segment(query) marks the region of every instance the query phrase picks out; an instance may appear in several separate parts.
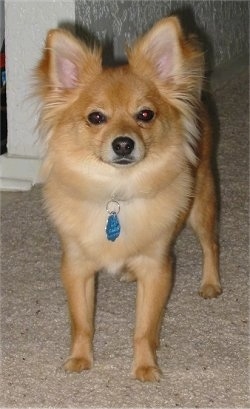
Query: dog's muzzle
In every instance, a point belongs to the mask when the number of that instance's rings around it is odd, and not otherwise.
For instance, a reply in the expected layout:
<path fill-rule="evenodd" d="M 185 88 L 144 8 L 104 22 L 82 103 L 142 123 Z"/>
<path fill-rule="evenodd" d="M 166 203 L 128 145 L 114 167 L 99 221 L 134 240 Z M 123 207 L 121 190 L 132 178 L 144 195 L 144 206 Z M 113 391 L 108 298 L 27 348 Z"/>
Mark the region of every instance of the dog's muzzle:
<path fill-rule="evenodd" d="M 126 135 L 118 134 L 118 136 L 115 136 L 102 145 L 101 156 L 102 161 L 116 167 L 121 167 L 133 165 L 141 161 L 145 156 L 145 146 L 143 140 L 136 135 L 132 135 L 124 134 Z"/>

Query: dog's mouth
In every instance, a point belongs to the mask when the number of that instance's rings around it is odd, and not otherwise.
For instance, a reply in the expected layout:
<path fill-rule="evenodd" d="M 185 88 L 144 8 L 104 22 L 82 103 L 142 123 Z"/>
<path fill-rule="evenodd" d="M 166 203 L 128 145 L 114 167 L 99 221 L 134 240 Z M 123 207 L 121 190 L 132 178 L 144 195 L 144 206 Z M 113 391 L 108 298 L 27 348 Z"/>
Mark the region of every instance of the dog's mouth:
<path fill-rule="evenodd" d="M 136 162 L 135 158 L 129 157 L 131 158 L 127 157 L 123 157 L 121 158 L 116 158 L 112 160 L 112 164 L 116 165 L 120 165 L 125 166 L 134 164 Z"/>

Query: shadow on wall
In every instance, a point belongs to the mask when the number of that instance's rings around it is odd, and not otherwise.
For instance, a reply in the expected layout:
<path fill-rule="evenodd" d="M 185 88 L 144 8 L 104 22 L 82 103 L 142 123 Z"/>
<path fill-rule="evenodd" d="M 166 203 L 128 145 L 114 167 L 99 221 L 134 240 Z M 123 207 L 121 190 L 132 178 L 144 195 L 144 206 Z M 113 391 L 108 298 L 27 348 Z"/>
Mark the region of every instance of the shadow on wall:
<path fill-rule="evenodd" d="M 78 23 L 74 23 L 65 21 L 63 21 L 59 24 L 59 28 L 65 29 L 76 35 L 79 39 L 84 41 L 88 46 L 92 47 L 95 45 L 102 47 L 103 53 L 103 66 L 117 66 L 126 63 L 126 58 L 120 59 L 116 59 L 114 55 L 114 46 L 112 38 L 106 37 L 102 42 L 95 32 L 90 30 L 84 26 Z"/>
<path fill-rule="evenodd" d="M 184 32 L 187 37 L 192 34 L 196 35 L 199 41 L 205 56 L 205 62 L 206 72 L 210 74 L 215 63 L 214 59 L 214 55 L 212 43 L 210 38 L 204 29 L 197 24 L 193 10 L 192 6 L 187 6 L 181 9 L 172 10 L 171 15 L 177 15 L 181 22 Z"/>
<path fill-rule="evenodd" d="M 124 1 L 116 0 L 76 0 L 76 33 L 81 36 L 83 26 L 103 43 L 109 43 L 109 60 L 111 64 L 124 59 L 124 44 L 131 44 L 139 36 L 146 31 L 158 20 L 175 12 L 180 15 L 183 23 L 191 31 L 195 28 L 202 38 L 207 56 L 208 70 L 231 62 L 248 53 L 249 11 L 248 2 L 243 1 L 201 0 L 128 0 Z"/>
<path fill-rule="evenodd" d="M 82 40 L 84 40 L 89 46 L 93 46 L 95 44 L 102 46 L 103 50 L 103 61 L 104 65 L 110 66 L 114 66 L 122 64 L 126 62 L 126 57 L 121 58 L 115 58 L 114 45 L 114 40 L 107 35 L 104 40 L 101 40 L 95 32 L 83 25 L 78 22 L 74 23 L 64 21 L 60 23 L 59 27 L 69 30 Z M 205 30 L 198 26 L 195 17 L 193 10 L 191 6 L 187 6 L 180 9 L 173 10 L 169 15 L 177 15 L 181 22 L 184 32 L 187 36 L 191 34 L 195 34 L 199 39 L 203 49 L 205 53 L 206 65 L 206 71 L 208 72 L 212 71 L 212 67 L 214 66 L 214 57 L 212 44 L 210 39 Z"/>

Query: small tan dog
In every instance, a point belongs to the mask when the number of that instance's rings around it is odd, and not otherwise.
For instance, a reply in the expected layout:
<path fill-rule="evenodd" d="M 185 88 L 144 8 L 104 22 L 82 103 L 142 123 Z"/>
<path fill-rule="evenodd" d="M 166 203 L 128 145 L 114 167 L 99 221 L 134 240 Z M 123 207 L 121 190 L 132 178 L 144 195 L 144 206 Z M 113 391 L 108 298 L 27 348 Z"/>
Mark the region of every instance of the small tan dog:
<path fill-rule="evenodd" d="M 114 68 L 103 68 L 100 48 L 90 48 L 68 32 L 60 29 L 51 30 L 48 34 L 43 56 L 37 69 L 38 91 L 42 101 L 40 127 L 46 138 L 48 147 L 43 167 L 47 208 L 60 236 L 63 252 L 61 270 L 62 278 L 67 294 L 72 324 L 72 351 L 64 366 L 65 370 L 79 372 L 92 367 L 93 361 L 92 351 L 95 273 L 104 269 L 113 272 L 124 272 L 127 279 L 137 279 L 137 297 L 134 345 L 133 377 L 142 381 L 159 381 L 160 371 L 156 361 L 156 352 L 161 317 L 171 289 L 171 264 L 170 249 L 176 235 L 183 223 L 187 221 L 198 235 L 203 249 L 204 263 L 200 294 L 204 298 L 217 297 L 221 292 L 218 270 L 217 240 L 215 231 L 216 215 L 216 204 L 214 184 L 210 166 L 211 142 L 211 132 L 207 113 L 201 101 L 202 84 L 204 72 L 203 55 L 195 38 L 185 38 L 178 18 L 173 16 L 161 20 L 128 50 L 128 64 Z"/>

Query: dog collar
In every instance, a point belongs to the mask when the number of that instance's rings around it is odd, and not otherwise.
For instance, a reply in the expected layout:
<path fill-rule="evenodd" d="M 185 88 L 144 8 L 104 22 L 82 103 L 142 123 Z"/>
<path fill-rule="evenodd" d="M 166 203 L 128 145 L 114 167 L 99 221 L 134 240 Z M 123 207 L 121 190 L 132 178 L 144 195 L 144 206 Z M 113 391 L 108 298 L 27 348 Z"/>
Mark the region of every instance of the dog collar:
<path fill-rule="evenodd" d="M 118 201 L 114 199 L 112 199 L 107 202 L 106 206 L 106 210 L 109 216 L 108 216 L 105 229 L 107 239 L 114 242 L 119 236 L 120 235 L 121 227 L 119 222 L 118 215 L 120 211 L 120 205 Z"/>

